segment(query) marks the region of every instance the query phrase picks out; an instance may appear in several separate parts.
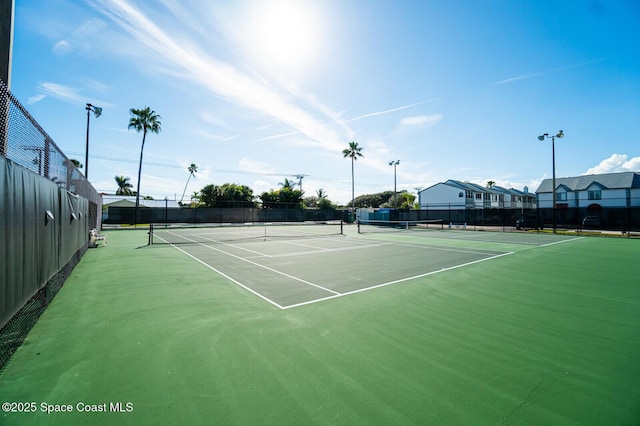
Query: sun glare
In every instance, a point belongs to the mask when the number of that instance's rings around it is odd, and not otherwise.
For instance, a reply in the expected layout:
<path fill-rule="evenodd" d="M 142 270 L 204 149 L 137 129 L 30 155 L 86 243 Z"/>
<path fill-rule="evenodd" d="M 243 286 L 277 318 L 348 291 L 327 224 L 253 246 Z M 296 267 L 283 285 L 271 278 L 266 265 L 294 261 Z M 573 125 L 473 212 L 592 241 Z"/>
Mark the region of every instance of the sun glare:
<path fill-rule="evenodd" d="M 303 71 L 313 64 L 320 48 L 322 39 L 320 17 L 310 1 L 300 0 L 261 0 L 255 2 L 251 7 L 246 32 L 245 47 L 249 54 L 263 66 L 273 71 L 287 73 Z"/>

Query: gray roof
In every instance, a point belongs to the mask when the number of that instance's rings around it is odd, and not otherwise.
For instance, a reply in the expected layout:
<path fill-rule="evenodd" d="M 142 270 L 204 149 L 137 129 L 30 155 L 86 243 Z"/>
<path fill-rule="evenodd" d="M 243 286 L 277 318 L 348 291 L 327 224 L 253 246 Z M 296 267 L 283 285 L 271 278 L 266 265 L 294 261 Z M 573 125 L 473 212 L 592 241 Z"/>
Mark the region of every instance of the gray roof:
<path fill-rule="evenodd" d="M 556 188 L 562 185 L 572 191 L 582 191 L 588 189 L 593 183 L 598 184 L 605 189 L 621 189 L 640 188 L 640 173 L 634 172 L 624 172 L 620 173 L 596 174 L 573 177 L 556 178 Z M 553 179 L 544 179 L 536 191 L 536 193 L 541 193 L 552 192 Z"/>

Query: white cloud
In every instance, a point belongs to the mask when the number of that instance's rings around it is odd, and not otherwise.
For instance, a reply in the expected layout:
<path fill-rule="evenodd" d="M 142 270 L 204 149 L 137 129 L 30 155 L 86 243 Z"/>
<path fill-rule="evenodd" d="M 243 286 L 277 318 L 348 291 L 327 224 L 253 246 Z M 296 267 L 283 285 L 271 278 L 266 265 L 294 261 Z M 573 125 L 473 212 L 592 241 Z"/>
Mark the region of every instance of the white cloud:
<path fill-rule="evenodd" d="M 275 169 L 272 165 L 265 163 L 249 159 L 249 158 L 244 157 L 240 159 L 238 165 L 240 169 L 245 172 L 249 172 L 259 174 L 264 174 L 266 175 L 275 173 Z"/>
<path fill-rule="evenodd" d="M 33 96 L 32 96 L 27 100 L 27 104 L 31 105 L 40 101 L 46 97 L 46 95 L 42 94 L 38 94 Z"/>
<path fill-rule="evenodd" d="M 263 192 L 266 192 L 270 190 L 270 189 L 274 189 L 274 185 L 271 183 L 267 182 L 263 180 L 256 180 L 255 182 L 254 180 L 252 187 L 254 195 L 257 196 Z"/>
<path fill-rule="evenodd" d="M 54 83 L 48 82 L 44 82 L 39 85 L 39 90 L 45 94 L 52 97 L 63 100 L 73 102 L 82 103 L 84 99 L 77 93 L 76 89 L 71 87 Z"/>
<path fill-rule="evenodd" d="M 587 170 L 583 175 L 610 173 L 634 171 L 640 171 L 640 157 L 634 157 L 629 160 L 627 154 L 612 154 L 610 157 L 603 160 L 597 165 Z"/>
<path fill-rule="evenodd" d="M 223 141 L 227 142 L 230 141 L 237 139 L 241 136 L 237 134 L 235 135 L 226 136 L 213 133 L 200 129 L 195 129 L 194 133 L 205 138 Z"/>
<path fill-rule="evenodd" d="M 493 85 L 500 85 L 507 84 L 518 81 L 537 77 L 570 69 L 575 68 L 581 67 L 603 61 L 606 59 L 604 58 L 600 58 L 598 59 L 592 60 L 560 67 L 544 71 L 526 74 L 513 77 L 498 81 L 493 83 Z"/>
<path fill-rule="evenodd" d="M 439 114 L 432 115 L 425 115 L 409 117 L 403 118 L 400 123 L 401 126 L 426 126 L 430 127 L 436 124 L 442 120 L 443 115 Z"/>
<path fill-rule="evenodd" d="M 85 38 L 101 32 L 106 26 L 105 22 L 99 19 L 91 18 L 86 21 L 79 27 L 74 31 L 74 35 L 80 39 L 84 39 Z"/>
<path fill-rule="evenodd" d="M 63 39 L 55 43 L 52 49 L 54 54 L 62 56 L 73 53 L 88 54 L 95 54 L 92 43 L 96 37 L 100 35 L 106 25 L 104 21 L 97 19 L 89 19 L 69 35 L 67 39 Z"/>
<path fill-rule="evenodd" d="M 427 100 L 422 101 L 402 106 L 382 111 L 375 112 L 369 113 L 352 118 L 346 121 L 350 122 L 358 120 L 375 116 L 383 115 L 399 111 L 406 109 L 426 103 L 431 102 L 438 100 L 436 97 L 435 99 Z"/>
<path fill-rule="evenodd" d="M 53 52 L 58 55 L 65 55 L 73 51 L 73 46 L 69 42 L 65 40 L 62 40 L 54 44 L 53 48 Z"/>
<path fill-rule="evenodd" d="M 205 46 L 199 46 L 197 40 L 191 40 L 176 33 L 170 33 L 154 22 L 136 7 L 125 0 L 95 0 L 96 8 L 111 17 L 113 21 L 127 31 L 142 48 L 143 52 L 154 56 L 149 58 L 164 61 L 163 66 L 158 67 L 166 72 L 186 78 L 219 96 L 242 107 L 259 112 L 293 128 L 309 138 L 318 147 L 333 151 L 342 150 L 344 143 L 344 136 L 313 115 L 318 111 L 309 111 L 301 108 L 290 99 L 289 93 L 282 93 L 276 90 L 273 85 L 249 74 L 244 74 L 232 66 L 208 55 Z M 330 115 L 324 110 L 324 115 Z"/>

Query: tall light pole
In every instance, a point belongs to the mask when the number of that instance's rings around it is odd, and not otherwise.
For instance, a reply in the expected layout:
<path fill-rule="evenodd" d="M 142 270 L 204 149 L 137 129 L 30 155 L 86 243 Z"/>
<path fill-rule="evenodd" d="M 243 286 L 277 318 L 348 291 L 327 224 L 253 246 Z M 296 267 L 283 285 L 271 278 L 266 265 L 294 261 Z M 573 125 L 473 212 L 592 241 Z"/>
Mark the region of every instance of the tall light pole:
<path fill-rule="evenodd" d="M 538 136 L 539 141 L 544 141 L 546 137 L 552 139 L 552 196 L 552 219 L 553 233 L 556 234 L 556 183 L 555 160 L 555 138 L 563 138 L 565 133 L 561 130 L 555 135 L 549 136 L 548 133 Z"/>
<path fill-rule="evenodd" d="M 101 107 L 94 106 L 89 103 L 86 104 L 87 116 L 87 123 L 86 142 L 85 165 L 84 164 L 85 170 L 85 178 L 89 179 L 88 178 L 89 146 L 89 132 L 90 116 L 90 112 L 94 111 L 93 112 L 96 118 L 100 117 L 102 111 Z"/>
<path fill-rule="evenodd" d="M 396 187 L 397 189 L 396 182 L 396 170 L 397 164 L 398 166 L 400 162 L 399 160 L 395 160 L 390 162 L 389 161 L 389 165 L 394 167 L 394 208 L 397 208 L 397 192 Z"/>

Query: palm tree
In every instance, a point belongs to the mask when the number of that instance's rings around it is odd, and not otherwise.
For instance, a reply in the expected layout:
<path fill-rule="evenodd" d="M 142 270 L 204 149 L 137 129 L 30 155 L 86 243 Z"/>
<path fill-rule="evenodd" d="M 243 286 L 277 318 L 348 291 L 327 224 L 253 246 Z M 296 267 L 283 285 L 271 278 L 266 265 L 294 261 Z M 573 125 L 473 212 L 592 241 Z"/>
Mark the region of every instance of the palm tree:
<path fill-rule="evenodd" d="M 132 191 L 133 185 L 129 182 L 130 178 L 129 177 L 121 176 L 115 176 L 115 180 L 118 186 L 118 188 L 116 192 L 116 195 L 132 195 Z"/>
<path fill-rule="evenodd" d="M 191 196 L 191 206 L 192 208 L 197 207 L 200 203 L 200 201 L 201 195 L 199 191 L 195 191 Z"/>
<path fill-rule="evenodd" d="M 327 195 L 323 188 L 321 188 L 316 191 L 318 199 L 321 200 L 327 197 Z"/>
<path fill-rule="evenodd" d="M 293 190 L 295 186 L 295 182 L 292 181 L 285 177 L 284 182 L 279 184 L 282 188 L 284 190 Z"/>
<path fill-rule="evenodd" d="M 148 131 L 158 134 L 161 130 L 161 116 L 159 115 L 148 107 L 141 109 L 130 108 L 131 117 L 128 125 L 128 129 L 134 128 L 138 133 L 142 130 L 143 134 L 139 167 L 138 174 L 138 178 L 136 198 L 134 225 L 137 225 L 140 191 L 141 169 L 142 167 L 143 153 L 146 136 Z"/>
<path fill-rule="evenodd" d="M 349 143 L 349 147 L 343 150 L 343 158 L 347 158 L 347 157 L 351 158 L 352 172 L 352 212 L 355 208 L 354 203 L 355 196 L 354 185 L 354 164 L 355 160 L 359 157 L 363 157 L 363 154 L 361 152 L 363 148 L 359 146 L 357 142 L 353 141 Z"/>
<path fill-rule="evenodd" d="M 486 185 L 489 189 L 496 185 L 496 182 L 492 180 L 489 180 Z"/>
<path fill-rule="evenodd" d="M 189 173 L 190 173 L 186 184 L 183 193 L 182 197 L 180 201 L 180 204 L 182 204 L 190 178 L 195 175 L 193 174 L 196 173 L 197 173 L 197 166 L 195 163 L 191 163 L 191 164 L 188 168 Z"/>

